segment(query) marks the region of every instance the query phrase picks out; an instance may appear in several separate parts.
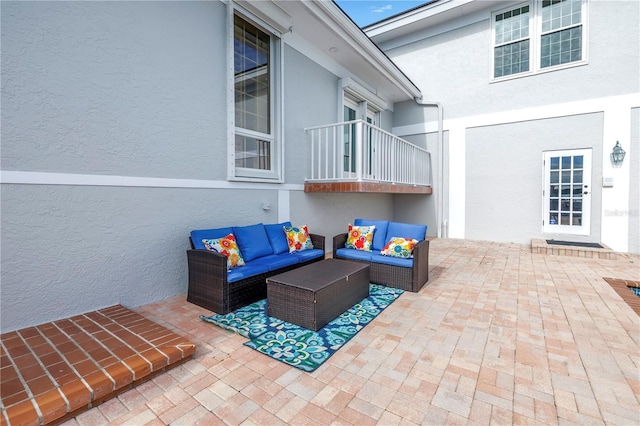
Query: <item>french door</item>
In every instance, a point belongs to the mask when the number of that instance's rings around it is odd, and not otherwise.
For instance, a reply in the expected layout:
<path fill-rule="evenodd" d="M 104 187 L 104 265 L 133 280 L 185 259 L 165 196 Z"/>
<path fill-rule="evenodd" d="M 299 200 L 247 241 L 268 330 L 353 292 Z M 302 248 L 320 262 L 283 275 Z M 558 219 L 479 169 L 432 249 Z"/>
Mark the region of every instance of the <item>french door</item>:
<path fill-rule="evenodd" d="M 591 193 L 591 149 L 564 150 L 544 152 L 543 223 L 543 232 L 557 234 L 590 235 Z"/>
<path fill-rule="evenodd" d="M 361 137 L 365 140 L 361 141 L 356 141 L 356 124 L 345 125 L 343 139 L 343 162 L 344 172 L 351 174 L 355 174 L 356 170 L 356 143 L 363 143 L 363 153 L 365 156 L 365 170 L 362 171 L 365 176 L 371 174 L 371 160 L 372 156 L 371 131 L 367 129 Z M 343 106 L 344 114 L 343 118 L 345 122 L 355 120 L 361 118 L 366 119 L 366 123 L 378 126 L 377 122 L 378 116 L 377 112 L 367 108 L 367 102 L 362 102 L 358 103 L 345 97 Z"/>

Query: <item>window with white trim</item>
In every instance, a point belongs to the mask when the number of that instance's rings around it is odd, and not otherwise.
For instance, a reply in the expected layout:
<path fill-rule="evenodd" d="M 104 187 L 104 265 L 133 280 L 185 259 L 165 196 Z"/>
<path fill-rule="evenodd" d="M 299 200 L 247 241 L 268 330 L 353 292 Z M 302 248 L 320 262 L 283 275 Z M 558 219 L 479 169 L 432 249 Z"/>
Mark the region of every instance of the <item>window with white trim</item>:
<path fill-rule="evenodd" d="M 498 79 L 503 77 L 535 73 L 566 66 L 583 64 L 586 58 L 585 43 L 586 0 L 539 0 L 494 13 L 492 17 L 493 52 L 493 78 Z"/>
<path fill-rule="evenodd" d="M 279 79 L 280 67 L 279 56 L 280 48 L 279 39 L 245 17 L 235 13 L 233 17 L 233 76 L 234 98 L 234 151 L 231 178 L 280 179 L 280 163 L 279 158 L 280 144 L 278 119 L 279 115 Z"/>

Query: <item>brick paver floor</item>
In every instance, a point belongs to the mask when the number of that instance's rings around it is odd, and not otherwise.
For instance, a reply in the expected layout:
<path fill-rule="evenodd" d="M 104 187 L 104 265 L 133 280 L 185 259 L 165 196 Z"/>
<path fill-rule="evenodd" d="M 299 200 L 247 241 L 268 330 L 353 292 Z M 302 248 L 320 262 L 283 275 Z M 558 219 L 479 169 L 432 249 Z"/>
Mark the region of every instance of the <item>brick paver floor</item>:
<path fill-rule="evenodd" d="M 276 361 L 243 345 L 246 339 L 199 320 L 198 315 L 211 313 L 187 302 L 183 295 L 134 310 L 184 336 L 196 345 L 196 358 L 69 421 L 65 425 L 126 424 L 229 425 L 400 424 L 470 424 L 474 425 L 545 424 L 600 424 L 623 425 L 640 424 L 640 318 L 602 277 L 640 281 L 640 256 L 622 256 L 616 260 L 587 259 L 578 257 L 533 254 L 527 245 L 436 239 L 430 244 L 431 281 L 418 293 L 405 293 L 314 373 L 306 373 Z"/>

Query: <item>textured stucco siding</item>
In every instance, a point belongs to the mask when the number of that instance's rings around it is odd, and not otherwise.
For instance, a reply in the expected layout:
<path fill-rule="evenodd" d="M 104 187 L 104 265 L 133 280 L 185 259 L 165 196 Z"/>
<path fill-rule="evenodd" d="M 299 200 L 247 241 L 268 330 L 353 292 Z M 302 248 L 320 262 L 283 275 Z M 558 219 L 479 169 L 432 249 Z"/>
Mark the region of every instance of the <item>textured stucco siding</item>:
<path fill-rule="evenodd" d="M 637 23 L 640 12 L 640 1 L 589 1 L 588 6 L 588 16 L 587 29 L 588 61 L 587 65 L 492 82 L 491 57 L 492 53 L 490 9 L 486 10 L 484 20 L 391 49 L 385 51 L 417 85 L 428 99 L 441 101 L 445 106 L 447 119 L 551 104 L 561 101 L 566 102 L 625 94 L 640 91 L 640 56 L 640 28 Z M 419 122 L 423 111 L 415 109 L 408 115 L 399 115 L 395 126 Z"/>
<path fill-rule="evenodd" d="M 628 212 L 629 228 L 629 252 L 633 253 L 640 254 L 640 108 L 634 108 L 631 112 L 631 129 L 630 154 L 627 160 L 631 164 L 630 171 L 630 181 L 629 192 L 630 207 Z"/>
<path fill-rule="evenodd" d="M 2 140 L 1 163 L 3 172 L 45 172 L 59 174 L 51 184 L 2 183 L 1 194 L 1 273 L 0 322 L 3 332 L 65 317 L 119 303 L 131 308 L 187 292 L 187 254 L 189 230 L 195 229 L 276 222 L 283 218 L 309 225 L 312 231 L 326 235 L 328 240 L 363 210 L 346 195 L 310 195 L 301 191 L 310 158 L 304 127 L 335 122 L 339 79 L 308 57 L 285 44 L 283 48 L 284 75 L 284 185 L 226 182 L 227 141 L 226 6 L 220 2 L 2 2 Z M 392 218 L 391 196 L 374 194 L 360 197 L 365 210 L 377 217 Z M 77 181 L 84 175 L 97 175 L 97 183 L 89 185 Z M 140 178 L 149 178 L 150 186 L 139 186 Z M 164 179 L 175 179 L 166 188 Z"/>
<path fill-rule="evenodd" d="M 372 194 L 364 193 L 360 194 L 338 193 L 334 194 L 324 193 L 306 193 L 298 191 L 291 193 L 291 220 L 293 224 L 308 224 L 311 232 L 323 234 L 326 238 L 325 245 L 326 251 L 331 251 L 333 247 L 332 237 L 348 231 L 348 224 L 353 224 L 354 218 L 364 218 L 386 220 L 394 220 L 393 198 L 391 194 Z"/>
<path fill-rule="evenodd" d="M 466 164 L 466 225 L 465 236 L 470 239 L 524 243 L 528 243 L 534 238 L 552 238 L 557 236 L 542 233 L 543 151 L 584 148 L 592 148 L 591 219 L 591 235 L 584 240 L 599 242 L 600 206 L 602 173 L 601 155 L 602 114 L 586 114 L 582 115 L 467 129 Z"/>
<path fill-rule="evenodd" d="M 338 91 L 338 78 L 328 71 L 320 67 L 306 56 L 288 46 L 285 50 L 284 95 L 285 147 L 285 180 L 289 182 L 302 183 L 308 174 L 310 164 L 310 148 L 304 128 L 336 122 L 336 110 Z"/>
<path fill-rule="evenodd" d="M 2 169 L 28 171 L 202 179 L 217 179 L 226 177 L 226 152 L 218 147 L 224 143 L 227 116 L 225 77 L 225 5 L 218 2 L 8 2 L 2 1 Z"/>
<path fill-rule="evenodd" d="M 277 193 L 273 191 L 243 191 L 157 188 L 24 185 L 2 185 L 2 228 L 1 232 L 2 262 L 1 320 L 3 331 L 24 327 L 120 303 L 130 308 L 185 293 L 187 280 L 186 258 L 189 230 L 194 229 L 277 221 L 275 209 L 267 213 L 260 208 L 263 201 L 277 206 Z"/>

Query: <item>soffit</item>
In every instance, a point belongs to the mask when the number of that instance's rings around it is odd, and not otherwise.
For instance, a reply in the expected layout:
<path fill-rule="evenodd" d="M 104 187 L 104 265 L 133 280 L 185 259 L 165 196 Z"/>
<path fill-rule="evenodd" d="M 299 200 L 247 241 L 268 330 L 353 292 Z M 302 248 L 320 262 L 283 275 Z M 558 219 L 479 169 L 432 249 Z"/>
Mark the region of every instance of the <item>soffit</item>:
<path fill-rule="evenodd" d="M 422 95 L 419 90 L 410 80 L 366 35 L 359 27 L 344 14 L 340 8 L 331 1 L 290 0 L 274 0 L 270 3 L 275 4 L 290 17 L 290 31 L 314 47 L 316 51 L 325 56 L 327 60 L 333 61 L 340 66 L 336 68 L 346 70 L 345 75 L 336 75 L 341 78 L 353 78 L 358 80 L 380 97 L 392 103 L 409 100 Z"/>
<path fill-rule="evenodd" d="M 513 2 L 502 0 L 437 0 L 408 12 L 368 26 L 364 29 L 367 35 L 379 45 L 383 45 L 390 40 L 402 38 L 439 25 L 467 17 L 483 10 L 507 7 Z"/>

